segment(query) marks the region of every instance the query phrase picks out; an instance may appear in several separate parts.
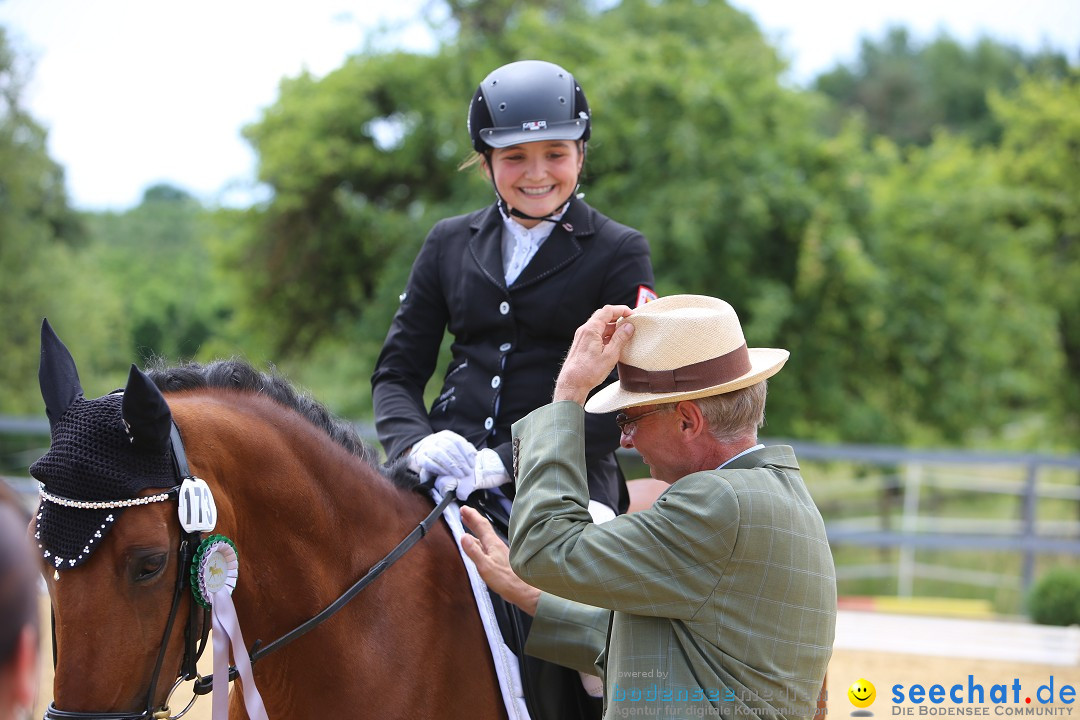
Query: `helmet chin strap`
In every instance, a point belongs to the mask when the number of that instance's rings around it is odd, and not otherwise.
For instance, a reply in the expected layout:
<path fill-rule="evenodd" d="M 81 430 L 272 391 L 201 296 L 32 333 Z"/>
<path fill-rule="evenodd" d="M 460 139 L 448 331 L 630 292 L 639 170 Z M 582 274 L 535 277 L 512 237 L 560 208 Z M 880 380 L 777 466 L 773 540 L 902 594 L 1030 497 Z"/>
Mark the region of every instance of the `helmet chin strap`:
<path fill-rule="evenodd" d="M 517 218 L 549 222 L 556 224 L 560 222 L 558 218 L 552 216 L 567 205 L 577 192 L 577 187 L 562 203 L 560 203 L 553 213 L 545 216 L 535 216 L 524 213 L 513 207 L 509 207 L 505 200 L 496 192 L 498 196 L 498 202 L 501 209 L 504 213 Z"/>

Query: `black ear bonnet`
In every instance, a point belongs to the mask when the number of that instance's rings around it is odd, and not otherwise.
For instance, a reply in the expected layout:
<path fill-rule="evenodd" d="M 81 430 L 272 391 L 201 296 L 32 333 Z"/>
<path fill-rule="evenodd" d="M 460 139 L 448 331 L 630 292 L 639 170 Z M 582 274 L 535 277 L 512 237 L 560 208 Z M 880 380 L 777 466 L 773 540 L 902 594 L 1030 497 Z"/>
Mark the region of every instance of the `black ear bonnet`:
<path fill-rule="evenodd" d="M 47 453 L 29 467 L 31 475 L 39 481 L 42 498 L 37 511 L 35 538 L 46 562 L 58 570 L 71 569 L 86 561 L 100 544 L 124 508 L 139 502 L 144 490 L 155 488 L 172 488 L 179 483 L 169 442 L 171 415 L 162 395 L 146 376 L 133 366 L 126 389 L 92 400 L 84 399 L 72 358 L 46 321 L 42 329 L 42 359 L 39 377 L 51 427 L 51 446 Z"/>

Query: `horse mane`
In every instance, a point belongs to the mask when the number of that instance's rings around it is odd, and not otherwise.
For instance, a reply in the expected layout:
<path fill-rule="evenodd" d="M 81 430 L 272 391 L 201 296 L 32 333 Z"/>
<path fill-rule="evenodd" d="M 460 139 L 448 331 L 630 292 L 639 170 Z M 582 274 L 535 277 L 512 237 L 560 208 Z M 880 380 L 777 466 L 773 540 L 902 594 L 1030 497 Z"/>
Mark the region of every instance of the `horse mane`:
<path fill-rule="evenodd" d="M 413 473 L 407 471 L 404 462 L 395 462 L 388 466 L 381 466 L 379 453 L 360 436 L 353 424 L 336 417 L 323 405 L 304 392 L 297 391 L 290 382 L 271 368 L 271 372 L 261 372 L 245 361 L 234 358 L 207 363 L 187 362 L 177 366 L 167 366 L 161 358 L 154 361 L 146 373 L 162 392 L 176 392 L 188 390 L 221 388 L 265 395 L 283 407 L 294 410 L 326 434 L 336 443 L 372 467 L 398 487 L 405 490 L 416 490 L 420 488 L 419 478 Z"/>

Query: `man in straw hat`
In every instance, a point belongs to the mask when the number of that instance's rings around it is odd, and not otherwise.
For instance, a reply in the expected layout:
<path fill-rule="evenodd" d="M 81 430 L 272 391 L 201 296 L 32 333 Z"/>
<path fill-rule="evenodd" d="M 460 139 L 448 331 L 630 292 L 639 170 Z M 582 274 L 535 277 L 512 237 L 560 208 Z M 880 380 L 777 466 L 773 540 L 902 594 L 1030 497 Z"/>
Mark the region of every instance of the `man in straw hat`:
<path fill-rule="evenodd" d="M 823 522 L 805 486 L 791 447 L 759 445 L 756 431 L 763 424 L 767 378 L 779 371 L 789 356 L 786 350 L 747 348 L 738 318 L 730 304 L 711 297 L 685 295 L 664 297 L 634 310 L 624 306 L 604 306 L 579 328 L 557 379 L 552 402 L 513 425 L 518 492 L 511 518 L 509 562 L 526 585 L 510 572 L 504 547 L 476 513 L 465 510 L 465 520 L 478 534 L 462 543 L 492 587 L 535 614 L 526 652 L 582 671 L 601 672 L 605 682 L 605 718 L 644 714 L 684 717 L 743 715 L 784 718 L 813 716 L 832 648 L 836 609 L 835 572 Z M 583 437 L 584 414 L 617 411 L 623 447 L 637 449 L 655 477 L 671 485 L 651 508 L 596 525 L 589 516 Z M 619 380 L 586 399 L 617 365 Z"/>

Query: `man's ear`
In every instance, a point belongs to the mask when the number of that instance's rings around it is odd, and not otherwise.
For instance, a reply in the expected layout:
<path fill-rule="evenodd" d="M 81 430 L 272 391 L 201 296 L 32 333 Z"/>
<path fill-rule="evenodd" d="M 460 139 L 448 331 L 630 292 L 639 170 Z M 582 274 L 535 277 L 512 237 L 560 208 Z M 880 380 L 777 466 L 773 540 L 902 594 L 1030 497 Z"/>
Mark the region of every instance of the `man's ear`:
<path fill-rule="evenodd" d="M 706 430 L 707 425 L 700 407 L 695 403 L 691 401 L 681 401 L 676 406 L 676 412 L 679 417 L 681 432 L 687 434 L 688 439 L 694 438 Z"/>

